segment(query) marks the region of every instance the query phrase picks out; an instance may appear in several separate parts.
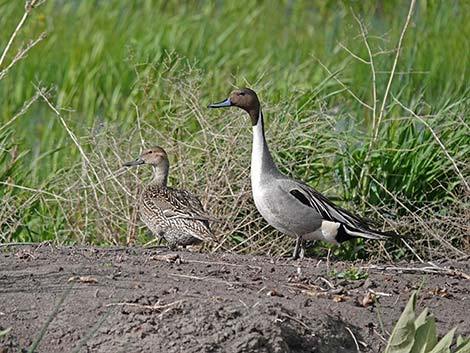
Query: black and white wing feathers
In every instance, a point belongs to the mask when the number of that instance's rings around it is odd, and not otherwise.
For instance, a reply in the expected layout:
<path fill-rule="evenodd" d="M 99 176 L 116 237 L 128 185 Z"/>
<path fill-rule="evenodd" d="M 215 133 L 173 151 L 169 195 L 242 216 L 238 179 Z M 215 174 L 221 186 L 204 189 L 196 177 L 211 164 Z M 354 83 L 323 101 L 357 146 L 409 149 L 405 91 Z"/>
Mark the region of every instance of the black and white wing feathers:
<path fill-rule="evenodd" d="M 327 221 L 340 223 L 336 240 L 340 242 L 359 237 L 373 239 L 388 239 L 396 235 L 392 233 L 387 233 L 371 229 L 370 222 L 336 205 L 322 194 L 304 183 L 295 181 L 289 189 L 289 193 L 293 196 L 300 202 L 309 207 L 313 208 L 323 219 Z"/>

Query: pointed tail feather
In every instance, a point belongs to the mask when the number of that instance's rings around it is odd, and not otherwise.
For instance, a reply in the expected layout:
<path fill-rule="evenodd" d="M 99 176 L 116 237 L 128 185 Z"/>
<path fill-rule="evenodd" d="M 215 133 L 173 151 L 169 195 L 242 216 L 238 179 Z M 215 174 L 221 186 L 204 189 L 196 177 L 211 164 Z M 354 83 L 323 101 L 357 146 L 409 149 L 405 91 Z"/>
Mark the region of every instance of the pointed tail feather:
<path fill-rule="evenodd" d="M 348 225 L 342 224 L 340 228 L 338 229 L 338 233 L 335 240 L 339 242 L 339 243 L 356 238 L 361 238 L 379 240 L 387 240 L 399 237 L 399 235 L 395 233 L 391 232 L 386 232 L 378 231 L 361 227 L 352 227 Z"/>

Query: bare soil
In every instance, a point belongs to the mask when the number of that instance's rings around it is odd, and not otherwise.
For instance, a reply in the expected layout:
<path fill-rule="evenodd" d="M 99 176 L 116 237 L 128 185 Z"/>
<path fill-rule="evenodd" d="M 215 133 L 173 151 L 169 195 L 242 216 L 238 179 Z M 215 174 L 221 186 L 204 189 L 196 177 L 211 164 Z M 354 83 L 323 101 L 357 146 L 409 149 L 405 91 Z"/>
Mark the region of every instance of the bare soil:
<path fill-rule="evenodd" d="M 458 270 L 469 274 L 470 264 L 468 258 L 459 262 L 441 262 L 437 266 L 458 271 L 434 274 L 412 269 L 425 265 L 404 263 L 390 265 L 412 270 L 380 269 L 367 269 L 368 279 L 352 280 L 333 278 L 328 274 L 333 268 L 338 272 L 350 268 L 371 267 L 369 263 L 351 263 L 332 261 L 328 269 L 325 260 L 309 259 L 294 261 L 288 259 L 221 253 L 210 254 L 162 249 L 82 247 L 57 247 L 43 245 L 0 247 L 0 331 L 11 328 L 0 340 L 0 353 L 26 351 L 43 329 L 47 328 L 35 352 L 226 352 L 230 353 L 249 352 L 382 352 L 385 342 L 409 297 L 411 291 L 421 286 L 418 308 L 428 307 L 435 316 L 440 336 L 456 325 L 460 334 L 470 336 L 470 281 L 460 276 Z"/>

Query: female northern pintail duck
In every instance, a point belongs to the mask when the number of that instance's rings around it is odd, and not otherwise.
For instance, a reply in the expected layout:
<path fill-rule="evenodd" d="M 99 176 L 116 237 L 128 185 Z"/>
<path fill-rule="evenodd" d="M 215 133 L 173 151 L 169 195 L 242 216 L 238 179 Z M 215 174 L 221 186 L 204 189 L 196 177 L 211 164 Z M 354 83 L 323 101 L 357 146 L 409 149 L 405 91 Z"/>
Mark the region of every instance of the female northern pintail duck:
<path fill-rule="evenodd" d="M 187 191 L 175 189 L 167 186 L 167 182 L 169 171 L 169 160 L 167 154 L 163 148 L 157 146 L 145 149 L 139 157 L 132 161 L 124 164 L 127 167 L 136 165 L 147 164 L 152 166 L 154 170 L 153 180 L 144 188 L 140 197 L 140 214 L 141 218 L 146 225 L 159 240 L 159 244 L 162 237 L 167 241 L 171 248 L 177 245 L 184 246 L 191 245 L 214 239 L 209 226 L 209 218 L 204 212 L 203 206 L 198 198 Z"/>
<path fill-rule="evenodd" d="M 306 184 L 283 175 L 277 168 L 272 158 L 266 142 L 263 123 L 263 116 L 257 95 L 253 90 L 245 88 L 232 91 L 229 98 L 217 103 L 209 104 L 209 108 L 217 108 L 235 106 L 244 110 L 250 115 L 253 129 L 253 142 L 251 164 L 251 177 L 253 197 L 256 207 L 260 213 L 269 224 L 281 232 L 296 238 L 296 244 L 293 255 L 294 259 L 298 258 L 300 249 L 300 257 L 304 252 L 304 244 L 306 240 L 322 240 L 330 243 L 337 244 L 354 238 L 385 239 L 390 238 L 389 234 L 371 229 L 369 223 L 361 218 L 337 206 L 323 195 Z"/>

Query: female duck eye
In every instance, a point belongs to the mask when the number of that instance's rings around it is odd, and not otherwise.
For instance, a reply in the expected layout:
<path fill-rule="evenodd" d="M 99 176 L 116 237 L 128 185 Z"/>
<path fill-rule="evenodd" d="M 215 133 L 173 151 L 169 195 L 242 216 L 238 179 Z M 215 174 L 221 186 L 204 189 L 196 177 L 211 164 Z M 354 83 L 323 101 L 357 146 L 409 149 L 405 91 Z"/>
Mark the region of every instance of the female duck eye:
<path fill-rule="evenodd" d="M 239 95 L 244 96 L 246 94 L 244 92 L 240 92 Z"/>
<path fill-rule="evenodd" d="M 153 152 L 154 151 L 149 151 L 148 154 L 152 154 Z"/>

